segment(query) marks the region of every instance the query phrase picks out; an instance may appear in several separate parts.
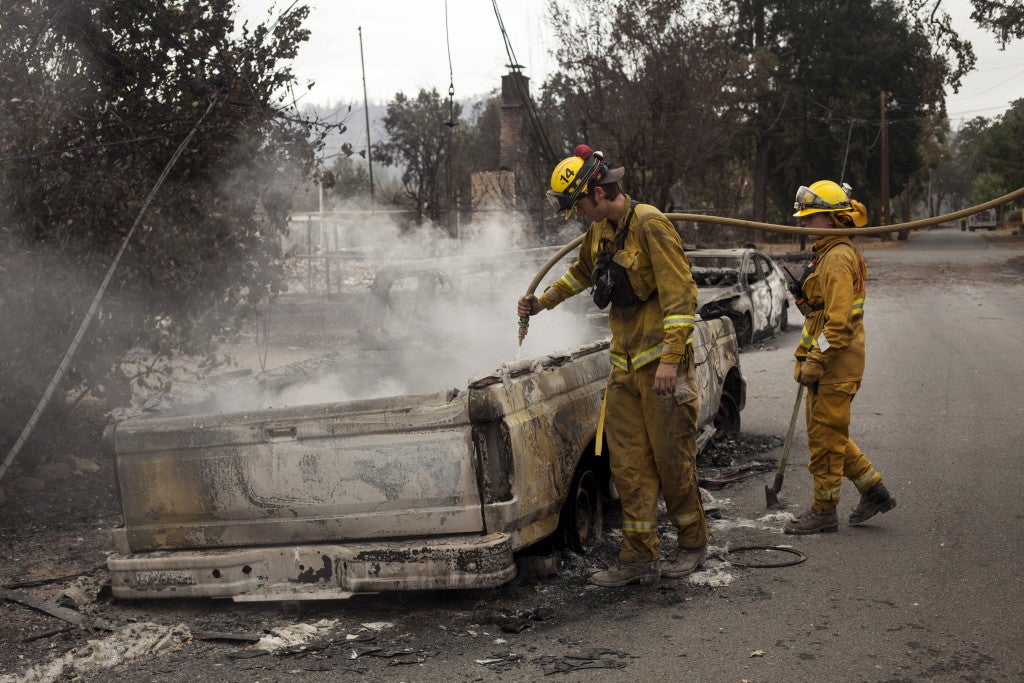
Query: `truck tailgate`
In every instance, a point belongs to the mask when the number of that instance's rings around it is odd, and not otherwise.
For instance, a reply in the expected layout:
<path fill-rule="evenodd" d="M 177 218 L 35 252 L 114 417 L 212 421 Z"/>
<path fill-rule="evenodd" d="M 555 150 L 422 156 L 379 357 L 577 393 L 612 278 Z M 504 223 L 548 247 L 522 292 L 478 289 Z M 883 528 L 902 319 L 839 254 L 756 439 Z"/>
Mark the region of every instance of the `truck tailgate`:
<path fill-rule="evenodd" d="M 124 517 L 123 539 L 131 552 L 165 549 L 202 548 L 461 534 L 484 531 L 468 410 L 468 393 L 449 392 L 206 416 L 134 419 L 110 427 L 105 437 L 116 456 L 117 475 Z"/>

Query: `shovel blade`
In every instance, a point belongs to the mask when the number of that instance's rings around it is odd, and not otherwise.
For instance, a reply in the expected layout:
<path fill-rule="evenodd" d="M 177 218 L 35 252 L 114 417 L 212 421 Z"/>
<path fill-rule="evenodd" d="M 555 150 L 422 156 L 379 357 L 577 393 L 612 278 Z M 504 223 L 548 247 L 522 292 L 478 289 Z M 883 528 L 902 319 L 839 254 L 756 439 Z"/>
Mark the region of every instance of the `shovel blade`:
<path fill-rule="evenodd" d="M 778 508 L 783 507 L 779 501 L 778 494 L 781 489 L 783 481 L 783 475 L 777 473 L 772 486 L 765 486 L 766 507 L 771 508 Z"/>

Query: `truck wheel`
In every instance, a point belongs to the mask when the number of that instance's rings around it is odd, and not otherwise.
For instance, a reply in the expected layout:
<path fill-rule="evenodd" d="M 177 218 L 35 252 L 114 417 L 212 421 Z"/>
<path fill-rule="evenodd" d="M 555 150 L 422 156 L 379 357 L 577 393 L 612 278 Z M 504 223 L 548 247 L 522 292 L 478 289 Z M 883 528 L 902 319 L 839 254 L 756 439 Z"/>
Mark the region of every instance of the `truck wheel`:
<path fill-rule="evenodd" d="M 560 515 L 561 537 L 564 544 L 577 552 L 585 554 L 596 546 L 603 536 L 603 508 L 600 483 L 595 472 L 588 468 L 580 468 L 574 476 L 568 494 Z"/>
<path fill-rule="evenodd" d="M 713 438 L 715 442 L 735 437 L 739 434 L 741 425 L 741 416 L 735 399 L 729 394 L 724 391 L 720 400 L 719 409 L 713 421 L 713 424 L 716 430 Z"/>
<path fill-rule="evenodd" d="M 787 302 L 783 307 L 782 312 L 780 318 L 780 332 L 788 332 L 790 328 L 789 322 L 788 311 L 789 307 Z"/>

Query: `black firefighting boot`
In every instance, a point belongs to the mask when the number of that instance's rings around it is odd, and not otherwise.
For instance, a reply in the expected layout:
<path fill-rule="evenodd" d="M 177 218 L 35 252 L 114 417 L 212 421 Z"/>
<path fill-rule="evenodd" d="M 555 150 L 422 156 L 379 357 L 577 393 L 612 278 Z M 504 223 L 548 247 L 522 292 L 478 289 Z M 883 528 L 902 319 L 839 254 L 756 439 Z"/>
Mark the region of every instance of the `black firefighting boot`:
<path fill-rule="evenodd" d="M 788 522 L 784 528 L 784 533 L 801 535 L 819 533 L 830 533 L 838 531 L 838 518 L 836 512 L 826 513 L 820 512 L 812 507 L 795 519 Z"/>
<path fill-rule="evenodd" d="M 618 587 L 636 583 L 643 585 L 656 583 L 660 577 L 660 570 L 659 561 L 633 563 L 629 562 L 620 562 L 616 565 L 608 569 L 597 572 L 590 577 L 590 584 L 606 587 Z"/>
<path fill-rule="evenodd" d="M 883 484 L 878 484 L 861 495 L 860 501 L 849 517 L 849 525 L 858 525 L 877 514 L 886 512 L 894 508 L 897 503 Z"/>

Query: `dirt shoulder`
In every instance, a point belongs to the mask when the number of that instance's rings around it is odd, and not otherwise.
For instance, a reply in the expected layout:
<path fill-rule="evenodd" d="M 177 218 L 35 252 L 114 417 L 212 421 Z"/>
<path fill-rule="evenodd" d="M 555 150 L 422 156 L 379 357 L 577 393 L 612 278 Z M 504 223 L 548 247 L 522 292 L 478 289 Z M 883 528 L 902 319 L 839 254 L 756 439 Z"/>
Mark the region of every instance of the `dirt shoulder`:
<path fill-rule="evenodd" d="M 1011 250 L 1024 249 L 1024 229 L 1017 227 L 991 231 L 979 231 L 990 247 Z M 1008 259 L 1006 266 L 1008 270 L 1019 275 L 1024 275 L 1024 256 L 1015 256 Z"/>
<path fill-rule="evenodd" d="M 996 247 L 1019 248 L 1024 247 L 1024 229 L 1019 228 L 1006 228 L 992 231 L 984 230 L 977 233 L 983 236 L 990 245 Z"/>

